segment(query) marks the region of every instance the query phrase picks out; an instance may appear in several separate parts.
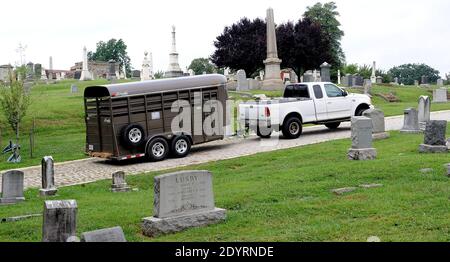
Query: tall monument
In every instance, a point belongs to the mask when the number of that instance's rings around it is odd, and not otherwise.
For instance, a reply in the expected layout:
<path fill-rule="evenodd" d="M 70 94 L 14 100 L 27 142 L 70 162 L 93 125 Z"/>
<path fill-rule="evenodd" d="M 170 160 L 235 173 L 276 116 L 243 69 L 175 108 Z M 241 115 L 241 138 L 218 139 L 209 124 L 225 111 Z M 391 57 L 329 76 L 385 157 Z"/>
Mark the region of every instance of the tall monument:
<path fill-rule="evenodd" d="M 276 37 L 273 8 L 269 8 L 267 11 L 266 23 L 267 25 L 266 29 L 267 31 L 267 58 L 263 61 L 265 65 L 265 71 L 263 84 L 261 89 L 270 90 L 280 90 L 284 89 L 284 85 L 280 75 L 280 65 L 282 61 L 278 57 Z"/>
<path fill-rule="evenodd" d="M 92 80 L 92 78 L 91 74 L 88 69 L 88 65 L 87 50 L 85 46 L 83 49 L 83 55 L 82 70 L 80 78 L 80 81 L 85 81 Z"/>
<path fill-rule="evenodd" d="M 151 80 L 153 78 L 152 65 L 152 55 L 150 52 L 150 59 L 148 58 L 148 54 L 147 50 L 144 54 L 145 56 L 142 64 L 141 77 L 141 81 Z"/>
<path fill-rule="evenodd" d="M 164 76 L 167 78 L 178 77 L 183 76 L 183 72 L 179 65 L 178 60 L 178 54 L 176 50 L 176 37 L 175 26 L 172 26 L 172 46 L 171 51 L 169 55 L 169 66 L 167 71 L 166 71 Z"/>
<path fill-rule="evenodd" d="M 377 80 L 376 75 L 376 63 L 374 60 L 372 70 L 372 74 L 370 79 L 371 79 L 372 84 L 375 84 L 376 82 L 376 78 Z"/>

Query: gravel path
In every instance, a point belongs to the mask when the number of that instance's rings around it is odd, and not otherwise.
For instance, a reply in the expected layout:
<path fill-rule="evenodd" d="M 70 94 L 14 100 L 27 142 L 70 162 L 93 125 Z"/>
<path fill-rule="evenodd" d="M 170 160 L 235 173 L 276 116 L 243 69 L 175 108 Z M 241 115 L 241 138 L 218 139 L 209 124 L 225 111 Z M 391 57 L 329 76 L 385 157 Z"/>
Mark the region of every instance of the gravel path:
<path fill-rule="evenodd" d="M 170 169 L 182 166 L 197 164 L 255 154 L 257 153 L 289 148 L 318 143 L 350 137 L 350 123 L 344 123 L 337 131 L 329 131 L 326 127 L 322 126 L 306 127 L 302 135 L 299 139 L 291 140 L 279 139 L 261 140 L 255 136 L 245 138 L 228 138 L 220 141 L 216 141 L 201 145 L 194 146 L 191 153 L 188 157 L 181 159 L 168 159 L 161 162 L 152 163 L 139 160 L 124 163 L 116 164 L 100 159 L 93 158 L 59 163 L 55 163 L 55 181 L 57 186 L 64 186 L 91 182 L 104 179 L 110 179 L 113 172 L 122 170 L 129 174 L 136 174 L 144 172 Z M 26 188 L 41 186 L 41 166 L 32 167 L 17 169 L 25 172 L 25 179 L 24 183 Z M 403 116 L 386 117 L 386 130 L 400 130 L 403 124 Z M 450 120 L 450 111 L 431 112 L 431 118 L 434 120 Z"/>

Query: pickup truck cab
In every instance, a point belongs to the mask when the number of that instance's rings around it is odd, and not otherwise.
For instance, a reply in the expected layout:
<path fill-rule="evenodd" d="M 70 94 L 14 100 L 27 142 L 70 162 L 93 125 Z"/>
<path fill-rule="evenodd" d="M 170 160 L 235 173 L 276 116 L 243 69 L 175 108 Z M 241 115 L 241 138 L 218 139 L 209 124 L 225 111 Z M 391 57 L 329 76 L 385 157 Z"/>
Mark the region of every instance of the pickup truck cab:
<path fill-rule="evenodd" d="M 348 121 L 354 116 L 361 116 L 365 110 L 373 108 L 370 97 L 362 94 L 350 94 L 345 90 L 329 82 L 312 82 L 308 83 L 289 84 L 285 88 L 283 97 L 278 99 L 253 101 L 239 104 L 239 115 L 240 123 L 245 125 L 246 128 L 256 131 L 257 135 L 263 138 L 269 138 L 273 130 L 281 130 L 283 134 L 286 138 L 293 139 L 298 138 L 302 132 L 302 125 L 307 124 L 323 124 L 330 129 L 334 129 L 338 128 L 341 122 Z"/>

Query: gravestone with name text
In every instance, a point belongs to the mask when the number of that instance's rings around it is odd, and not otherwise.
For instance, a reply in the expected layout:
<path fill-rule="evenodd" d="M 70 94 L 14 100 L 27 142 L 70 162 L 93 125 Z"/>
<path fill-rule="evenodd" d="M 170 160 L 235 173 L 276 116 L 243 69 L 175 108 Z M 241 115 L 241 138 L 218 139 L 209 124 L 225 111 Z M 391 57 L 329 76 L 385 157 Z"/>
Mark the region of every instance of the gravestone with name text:
<path fill-rule="evenodd" d="M 348 158 L 351 160 L 371 160 L 375 159 L 377 155 L 377 151 L 372 145 L 372 130 L 373 128 L 371 119 L 367 117 L 361 116 L 357 116 L 351 118 L 351 131 L 352 147 L 348 151 Z"/>
<path fill-rule="evenodd" d="M 0 204 L 12 204 L 20 202 L 25 200 L 24 193 L 24 174 L 22 171 L 12 170 L 6 172 L 2 174 L 2 195 L 0 199 Z"/>
<path fill-rule="evenodd" d="M 443 120 L 435 120 L 426 122 L 426 128 L 424 134 L 424 143 L 419 146 L 419 153 L 445 153 L 449 151 L 446 145 L 447 141 L 446 140 L 446 135 L 447 121 Z"/>
<path fill-rule="evenodd" d="M 116 227 L 101 229 L 93 231 L 87 232 L 82 233 L 81 238 L 81 242 L 127 242 L 123 231 L 121 227 L 117 226 L 119 227 Z"/>
<path fill-rule="evenodd" d="M 44 204 L 43 225 L 42 230 L 43 230 L 42 241 L 45 242 L 65 242 L 71 237 L 76 236 L 76 228 L 77 206 L 77 202 L 74 200 L 53 200 L 51 201 L 45 201 Z"/>
<path fill-rule="evenodd" d="M 144 235 L 152 237 L 164 234 L 177 232 L 188 228 L 208 225 L 220 222 L 226 218 L 226 210 L 215 207 L 212 183 L 212 174 L 207 171 L 182 171 L 180 172 L 172 173 L 158 176 L 154 178 L 154 212 L 153 217 L 144 218 L 142 226 Z"/>
<path fill-rule="evenodd" d="M 53 156 L 46 156 L 42 159 L 41 164 L 42 188 L 39 191 L 40 195 L 43 196 L 52 196 L 56 194 L 57 192 L 57 188 L 55 187 L 54 172 L 54 161 L 52 157 Z"/>

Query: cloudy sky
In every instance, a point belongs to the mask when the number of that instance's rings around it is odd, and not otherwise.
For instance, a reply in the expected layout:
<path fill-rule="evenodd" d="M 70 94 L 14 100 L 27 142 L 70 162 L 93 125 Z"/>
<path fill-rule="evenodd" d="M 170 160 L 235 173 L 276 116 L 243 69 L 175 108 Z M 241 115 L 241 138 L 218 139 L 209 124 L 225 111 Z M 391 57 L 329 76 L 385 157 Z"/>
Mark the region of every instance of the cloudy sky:
<path fill-rule="evenodd" d="M 267 7 L 274 7 L 276 24 L 299 19 L 307 7 L 313 5 L 318 0 L 286 0 L 282 1 L 268 0 L 247 1 L 239 0 L 216 1 L 200 0 L 141 1 L 135 0 L 122 1 L 114 0 L 90 0 L 66 1 L 46 0 L 34 1 L 30 0 L 14 1 L 6 0 L 1 3 L 2 25 L 0 29 L 0 64 L 15 63 L 21 60 L 16 50 L 20 42 L 26 46 L 26 60 L 42 64 L 48 68 L 49 56 L 53 56 L 54 69 L 67 69 L 82 58 L 82 46 L 87 46 L 88 50 L 95 50 L 95 45 L 98 41 L 113 38 L 122 38 L 126 42 L 133 67 L 140 69 L 145 50 L 153 53 L 155 71 L 166 69 L 168 65 L 171 37 L 171 25 L 177 26 L 177 46 L 181 68 L 187 67 L 192 59 L 199 57 L 207 57 L 214 52 L 213 41 L 223 30 L 224 26 L 231 25 L 242 17 L 255 18 L 264 18 Z M 450 29 L 448 18 L 450 11 L 450 0 L 335 0 L 341 15 L 340 20 L 345 34 L 342 44 L 349 63 L 369 64 L 376 59 L 379 67 L 386 70 L 395 65 L 406 63 L 426 63 L 440 71 L 442 76 L 450 71 Z"/>

